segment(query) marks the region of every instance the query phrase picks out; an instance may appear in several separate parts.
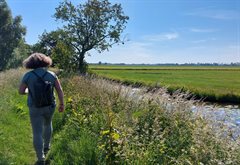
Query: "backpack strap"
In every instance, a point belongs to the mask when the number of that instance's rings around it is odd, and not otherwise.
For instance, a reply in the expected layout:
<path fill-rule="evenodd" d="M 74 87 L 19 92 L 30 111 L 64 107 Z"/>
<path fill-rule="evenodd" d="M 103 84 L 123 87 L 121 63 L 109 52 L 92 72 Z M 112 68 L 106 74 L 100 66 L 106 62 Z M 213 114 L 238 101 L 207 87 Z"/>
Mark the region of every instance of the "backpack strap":
<path fill-rule="evenodd" d="M 47 73 L 47 71 L 41 76 L 40 76 L 34 71 L 32 71 L 33 74 L 39 78 L 44 82 L 45 82 L 43 78 L 44 78 Z"/>

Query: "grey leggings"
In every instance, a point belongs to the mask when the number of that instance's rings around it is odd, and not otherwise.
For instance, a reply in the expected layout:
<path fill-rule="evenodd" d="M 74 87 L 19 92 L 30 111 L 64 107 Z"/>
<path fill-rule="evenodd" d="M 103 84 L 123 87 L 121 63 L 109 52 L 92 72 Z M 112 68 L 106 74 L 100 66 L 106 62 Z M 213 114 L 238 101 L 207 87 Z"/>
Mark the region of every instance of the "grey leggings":
<path fill-rule="evenodd" d="M 50 142 L 52 134 L 52 118 L 54 113 L 55 107 L 56 106 L 49 106 L 41 108 L 29 107 L 30 113 L 30 118 L 32 127 L 33 135 L 33 141 L 34 149 L 35 149 L 38 160 L 44 160 L 45 156 L 44 155 L 44 148 L 49 149 L 50 147 Z"/>

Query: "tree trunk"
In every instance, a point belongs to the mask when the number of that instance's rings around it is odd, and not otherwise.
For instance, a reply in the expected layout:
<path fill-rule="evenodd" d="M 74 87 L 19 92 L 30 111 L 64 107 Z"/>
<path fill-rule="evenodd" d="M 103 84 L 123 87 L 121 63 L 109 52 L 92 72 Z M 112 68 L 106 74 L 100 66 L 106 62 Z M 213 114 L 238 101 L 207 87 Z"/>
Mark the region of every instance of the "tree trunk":
<path fill-rule="evenodd" d="M 78 70 L 81 75 L 85 75 L 87 70 L 85 62 L 84 63 L 85 52 L 81 52 L 78 60 Z"/>

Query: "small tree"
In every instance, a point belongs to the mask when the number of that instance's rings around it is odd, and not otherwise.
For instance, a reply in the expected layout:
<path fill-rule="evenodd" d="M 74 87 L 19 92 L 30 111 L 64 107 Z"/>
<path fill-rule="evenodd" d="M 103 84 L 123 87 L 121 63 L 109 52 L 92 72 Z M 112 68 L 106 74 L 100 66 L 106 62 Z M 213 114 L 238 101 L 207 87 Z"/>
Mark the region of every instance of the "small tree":
<path fill-rule="evenodd" d="M 16 68 L 22 65 L 23 60 L 28 57 L 31 52 L 31 46 L 27 44 L 26 44 L 24 40 L 21 40 L 19 43 L 17 48 L 15 48 L 12 54 L 12 55 L 11 59 L 9 59 L 7 67 L 7 69 L 10 68 Z"/>
<path fill-rule="evenodd" d="M 72 55 L 75 53 L 71 46 L 65 44 L 64 42 L 58 41 L 56 46 L 52 49 L 52 54 L 51 54 L 53 61 L 54 65 L 56 65 L 59 69 L 63 69 L 67 72 L 70 73 L 68 72 L 76 71 L 77 69 L 77 65 L 76 67 L 77 62 L 76 61 L 77 59 L 72 58 Z"/>
<path fill-rule="evenodd" d="M 32 51 L 36 52 L 40 52 L 52 57 L 53 61 L 53 65 L 58 67 L 59 69 L 63 69 L 67 72 L 72 71 L 76 71 L 77 69 L 76 63 L 76 59 L 72 58 L 74 57 L 73 54 L 75 54 L 75 50 L 74 49 L 71 45 L 67 44 L 68 43 L 68 37 L 65 31 L 58 29 L 59 30 L 52 31 L 47 33 L 46 31 L 39 37 L 40 41 L 39 39 L 38 43 L 34 44 L 32 48 Z"/>
<path fill-rule="evenodd" d="M 22 19 L 20 16 L 16 16 L 15 18 L 12 17 L 11 12 L 5 0 L 0 0 L 0 60 L 0 71 L 6 69 L 8 65 L 9 62 L 13 56 L 13 52 L 14 50 L 19 44 L 22 40 L 26 30 L 21 24 Z"/>
<path fill-rule="evenodd" d="M 56 20 L 61 20 L 64 24 L 63 28 L 69 38 L 66 41 L 67 45 L 71 45 L 74 49 L 75 54 L 72 54 L 71 58 L 76 60 L 77 64 L 77 68 L 80 73 L 86 73 L 86 64 L 84 63 L 84 59 L 86 54 L 89 50 L 94 49 L 100 52 L 107 50 L 114 44 L 121 42 L 120 35 L 123 31 L 129 17 L 124 15 L 122 8 L 120 4 L 112 4 L 107 0 L 89 0 L 84 4 L 79 4 L 78 6 L 74 6 L 70 1 L 66 0 L 56 8 L 55 16 Z"/>
<path fill-rule="evenodd" d="M 51 57 L 54 47 L 55 49 L 59 41 L 60 42 L 65 42 L 63 43 L 67 42 L 65 41 L 67 36 L 65 32 L 63 30 L 59 29 L 58 30 L 52 31 L 48 33 L 45 30 L 43 33 L 39 38 L 40 39 L 37 43 L 33 45 L 32 50 L 34 52 L 40 52 L 45 54 Z"/>

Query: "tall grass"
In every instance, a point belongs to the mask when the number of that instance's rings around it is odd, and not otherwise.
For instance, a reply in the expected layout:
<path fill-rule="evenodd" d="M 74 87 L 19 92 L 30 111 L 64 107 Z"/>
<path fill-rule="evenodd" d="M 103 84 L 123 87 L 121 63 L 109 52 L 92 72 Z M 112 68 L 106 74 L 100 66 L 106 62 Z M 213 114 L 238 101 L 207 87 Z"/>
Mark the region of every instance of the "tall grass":
<path fill-rule="evenodd" d="M 188 94 L 184 94 L 176 92 L 171 96 L 166 94 L 166 89 L 153 90 L 147 93 L 147 89 L 139 90 L 135 90 L 100 79 L 89 77 L 82 77 L 74 76 L 71 78 L 62 79 L 67 100 L 66 103 L 66 111 L 63 116 L 55 118 L 54 124 L 58 131 L 55 133 L 52 148 L 48 156 L 48 160 L 53 164 L 136 164 L 236 164 L 240 164 L 240 137 L 233 138 L 231 133 L 225 125 L 225 123 L 211 120 L 208 116 L 201 114 L 200 108 L 198 113 L 192 111 L 193 101 L 187 101 Z"/>

